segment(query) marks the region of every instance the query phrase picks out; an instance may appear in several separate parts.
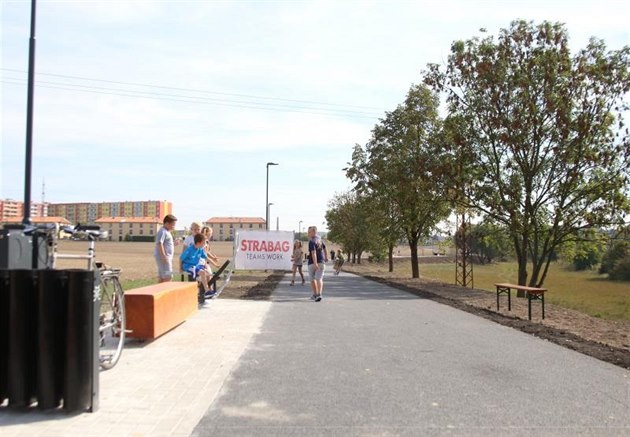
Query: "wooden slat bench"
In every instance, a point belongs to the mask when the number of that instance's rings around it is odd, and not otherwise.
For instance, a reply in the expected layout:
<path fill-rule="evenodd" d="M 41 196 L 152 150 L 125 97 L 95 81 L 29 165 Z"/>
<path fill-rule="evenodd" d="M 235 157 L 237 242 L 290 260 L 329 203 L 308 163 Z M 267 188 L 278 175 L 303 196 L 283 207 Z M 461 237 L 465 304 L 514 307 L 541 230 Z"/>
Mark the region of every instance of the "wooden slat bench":
<path fill-rule="evenodd" d="M 524 286 L 508 283 L 495 283 L 497 298 L 497 312 L 499 309 L 499 296 L 502 294 L 507 294 L 508 298 L 508 311 L 511 311 L 511 289 L 524 291 L 528 300 L 528 317 L 531 321 L 531 302 L 534 300 L 540 300 L 542 303 L 542 319 L 545 319 L 544 299 L 544 295 L 547 289 L 543 288 Z"/>
<path fill-rule="evenodd" d="M 154 339 L 162 335 L 183 322 L 198 309 L 197 298 L 197 282 L 165 282 L 125 291 L 125 301 L 127 328 L 129 337 L 148 339 Z"/>

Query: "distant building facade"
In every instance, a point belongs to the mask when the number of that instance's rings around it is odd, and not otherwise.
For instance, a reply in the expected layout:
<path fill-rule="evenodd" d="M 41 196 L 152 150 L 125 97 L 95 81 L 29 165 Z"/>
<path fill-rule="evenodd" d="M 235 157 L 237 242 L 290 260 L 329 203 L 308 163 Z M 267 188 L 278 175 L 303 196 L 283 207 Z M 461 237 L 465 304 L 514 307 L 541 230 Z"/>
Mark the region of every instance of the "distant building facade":
<path fill-rule="evenodd" d="M 39 216 L 31 216 L 31 222 L 33 225 L 46 224 L 57 224 L 61 226 L 68 226 L 72 224 L 69 221 L 63 217 L 48 216 L 44 217 Z M 0 220 L 0 224 L 21 224 L 24 217 L 8 217 Z"/>
<path fill-rule="evenodd" d="M 111 241 L 126 241 L 129 237 L 140 236 L 154 238 L 162 224 L 162 219 L 155 217 L 101 217 L 93 222 L 100 226 L 102 231 L 108 231 L 108 239 Z"/>
<path fill-rule="evenodd" d="M 52 203 L 48 205 L 48 211 L 50 215 L 66 217 L 71 223 L 91 224 L 95 224 L 98 219 L 105 217 L 123 217 L 130 218 L 134 217 L 141 218 L 153 217 L 162 220 L 165 215 L 172 214 L 172 202 L 166 201 L 126 201 L 122 202 L 79 203 Z"/>
<path fill-rule="evenodd" d="M 23 218 L 24 208 L 24 202 L 10 199 L 0 200 L 0 221 L 17 217 Z M 31 202 L 30 217 L 44 217 L 48 216 L 48 203 L 35 202 Z"/>
<path fill-rule="evenodd" d="M 202 225 L 210 227 L 213 231 L 213 240 L 220 241 L 230 241 L 234 240 L 235 234 L 237 229 L 254 230 L 265 230 L 265 219 L 258 217 L 213 217 L 206 220 Z"/>

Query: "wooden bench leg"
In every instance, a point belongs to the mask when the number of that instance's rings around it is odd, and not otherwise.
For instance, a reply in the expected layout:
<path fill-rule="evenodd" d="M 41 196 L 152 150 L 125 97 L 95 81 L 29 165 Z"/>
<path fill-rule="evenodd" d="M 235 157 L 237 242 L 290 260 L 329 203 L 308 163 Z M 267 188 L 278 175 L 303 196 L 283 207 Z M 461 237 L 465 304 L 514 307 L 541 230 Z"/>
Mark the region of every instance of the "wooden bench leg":
<path fill-rule="evenodd" d="M 539 300 L 541 301 L 542 309 L 542 319 L 546 318 L 545 317 L 544 300 L 544 293 L 537 294 L 527 293 L 528 305 L 528 317 L 530 321 L 531 319 L 531 304 L 532 300 Z"/>
<path fill-rule="evenodd" d="M 508 296 L 508 310 L 511 311 L 511 288 L 501 287 L 497 286 L 496 288 L 497 298 L 497 311 L 499 311 L 499 298 L 501 294 L 507 294 Z"/>
<path fill-rule="evenodd" d="M 499 287 L 497 287 L 496 290 L 496 303 L 497 311 L 499 311 Z"/>

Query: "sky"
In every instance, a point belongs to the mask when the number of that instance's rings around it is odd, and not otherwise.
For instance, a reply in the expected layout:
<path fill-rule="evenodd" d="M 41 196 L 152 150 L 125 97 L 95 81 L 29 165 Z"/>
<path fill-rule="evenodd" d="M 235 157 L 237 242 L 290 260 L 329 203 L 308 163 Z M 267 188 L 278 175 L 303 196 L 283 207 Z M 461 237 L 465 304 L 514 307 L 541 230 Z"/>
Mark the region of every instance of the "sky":
<path fill-rule="evenodd" d="M 227 216 L 265 217 L 268 161 L 280 164 L 269 168 L 270 229 L 297 231 L 312 224 L 326 230 L 325 215 L 331 198 L 352 188 L 344 172 L 355 144 L 366 144 L 378 119 L 401 103 L 412 84 L 421 82 L 426 63 L 445 64 L 452 42 L 478 36 L 480 27 L 493 35 L 516 19 L 559 21 L 567 26 L 572 51 L 585 47 L 591 35 L 604 40 L 610 50 L 630 45 L 630 2 L 626 0 L 468 1 L 336 1 L 38 0 L 37 5 L 32 180 L 31 200 L 52 203 L 157 200 L 171 200 L 180 229 L 194 221 Z M 1 27 L 0 90 L 1 95 L 0 198 L 24 199 L 27 80 L 31 0 L 0 0 Z"/>

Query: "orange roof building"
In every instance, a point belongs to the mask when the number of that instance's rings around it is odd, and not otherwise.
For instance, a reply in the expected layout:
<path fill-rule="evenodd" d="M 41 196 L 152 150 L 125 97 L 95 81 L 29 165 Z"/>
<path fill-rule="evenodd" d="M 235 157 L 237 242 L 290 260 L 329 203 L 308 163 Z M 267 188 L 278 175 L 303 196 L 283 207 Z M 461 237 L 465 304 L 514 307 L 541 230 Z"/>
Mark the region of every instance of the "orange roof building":
<path fill-rule="evenodd" d="M 154 237 L 159 229 L 162 225 L 162 219 L 155 217 L 101 217 L 93 222 L 100 226 L 103 231 L 108 231 L 108 237 L 110 241 L 123 241 L 135 236 L 150 237 Z"/>
<path fill-rule="evenodd" d="M 230 241 L 234 240 L 236 229 L 261 230 L 265 230 L 265 219 L 258 217 L 211 217 L 202 224 L 209 227 L 213 230 L 213 240 L 220 241 Z"/>

